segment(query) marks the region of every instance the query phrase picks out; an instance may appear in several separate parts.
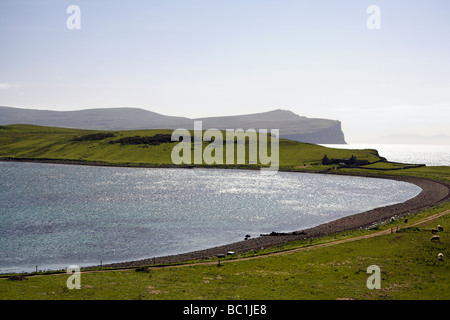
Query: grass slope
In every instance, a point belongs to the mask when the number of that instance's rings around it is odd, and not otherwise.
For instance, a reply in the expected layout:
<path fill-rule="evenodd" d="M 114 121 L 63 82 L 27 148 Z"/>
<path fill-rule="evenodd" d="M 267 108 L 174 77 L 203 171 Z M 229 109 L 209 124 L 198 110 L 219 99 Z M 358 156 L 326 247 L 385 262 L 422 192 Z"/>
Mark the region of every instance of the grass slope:
<path fill-rule="evenodd" d="M 110 144 L 110 141 L 126 137 L 143 136 L 153 136 L 157 134 L 171 134 L 173 130 L 143 130 L 121 131 L 108 131 L 116 136 L 96 141 L 74 141 L 75 138 L 85 135 L 97 133 L 98 131 L 25 125 L 9 125 L 0 127 L 0 157 L 7 157 L 27 159 L 47 159 L 105 163 L 119 165 L 144 165 L 155 166 L 172 164 L 171 155 L 172 148 L 177 142 L 154 145 L 132 145 Z M 293 169 L 303 167 L 307 169 L 321 169 L 318 165 L 311 166 L 316 163 L 320 163 L 325 153 L 331 158 L 350 158 L 353 154 L 359 159 L 368 159 L 371 163 L 380 159 L 375 150 L 348 150 L 328 148 L 321 146 L 280 139 L 280 167 L 287 169 Z M 204 142 L 204 147 L 210 143 Z M 245 152 L 248 156 L 248 146 Z M 236 150 L 235 159 L 237 154 Z"/>

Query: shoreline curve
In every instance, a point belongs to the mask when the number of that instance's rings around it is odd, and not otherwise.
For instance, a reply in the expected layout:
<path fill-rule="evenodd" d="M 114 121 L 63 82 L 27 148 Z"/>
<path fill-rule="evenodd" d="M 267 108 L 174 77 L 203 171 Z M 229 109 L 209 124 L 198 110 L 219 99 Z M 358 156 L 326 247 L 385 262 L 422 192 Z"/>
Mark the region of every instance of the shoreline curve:
<path fill-rule="evenodd" d="M 362 176 L 370 178 L 378 178 L 389 179 L 411 183 L 419 186 L 422 190 L 417 196 L 401 203 L 386 206 L 372 209 L 364 212 L 354 214 L 313 227 L 292 232 L 274 235 L 265 235 L 224 245 L 211 247 L 211 248 L 177 254 L 130 261 L 120 262 L 87 267 L 82 269 L 96 268 L 100 267 L 107 268 L 119 268 L 136 267 L 160 264 L 164 265 L 168 264 L 185 262 L 193 260 L 202 260 L 214 257 L 220 254 L 225 254 L 230 251 L 237 253 L 247 252 L 279 245 L 294 241 L 316 238 L 340 232 L 368 228 L 376 225 L 388 220 L 392 217 L 399 218 L 445 202 L 450 199 L 450 185 L 424 178 L 406 177 L 393 177 L 381 175 L 368 175 L 354 174 L 357 176 Z"/>
<path fill-rule="evenodd" d="M 308 172 L 304 172 L 279 169 L 280 172 L 327 174 L 387 179 L 412 183 L 419 187 L 423 190 L 415 197 L 404 202 L 377 208 L 347 216 L 314 227 L 282 234 L 270 235 L 265 235 L 250 239 L 200 250 L 171 255 L 128 261 L 89 266 L 81 269 L 86 270 L 94 268 L 124 268 L 145 266 L 159 264 L 168 264 L 207 259 L 231 251 L 238 253 L 247 252 L 279 245 L 294 241 L 316 238 L 336 233 L 366 228 L 379 224 L 393 217 L 399 218 L 439 204 L 450 200 L 450 184 L 439 182 L 425 178 L 398 176 L 391 176 L 380 174 L 354 173 Z M 133 166 L 80 162 L 62 161 L 46 159 L 42 160 L 34 159 L 22 159 L 0 158 L 0 161 L 10 162 L 31 162 L 76 165 L 107 166 L 118 167 L 151 168 L 175 168 L 178 166 Z M 200 165 L 199 168 L 209 168 Z M 227 168 L 231 169 L 245 169 L 243 168 Z"/>

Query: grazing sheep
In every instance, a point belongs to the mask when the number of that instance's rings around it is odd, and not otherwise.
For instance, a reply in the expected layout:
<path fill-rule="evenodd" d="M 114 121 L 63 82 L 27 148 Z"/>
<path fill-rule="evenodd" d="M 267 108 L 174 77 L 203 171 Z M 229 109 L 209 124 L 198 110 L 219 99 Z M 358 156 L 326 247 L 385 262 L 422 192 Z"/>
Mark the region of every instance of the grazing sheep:
<path fill-rule="evenodd" d="M 443 259 L 443 254 L 441 253 L 438 254 L 438 258 L 441 262 Z"/>
<path fill-rule="evenodd" d="M 395 217 L 391 217 L 390 220 L 391 222 L 395 221 Z"/>
<path fill-rule="evenodd" d="M 440 242 L 440 236 L 432 236 L 430 240 L 431 241 L 436 241 Z"/>
<path fill-rule="evenodd" d="M 438 231 L 443 231 L 443 227 L 440 225 L 437 226 Z"/>
<path fill-rule="evenodd" d="M 433 234 L 438 232 L 438 229 L 432 228 L 431 231 Z"/>

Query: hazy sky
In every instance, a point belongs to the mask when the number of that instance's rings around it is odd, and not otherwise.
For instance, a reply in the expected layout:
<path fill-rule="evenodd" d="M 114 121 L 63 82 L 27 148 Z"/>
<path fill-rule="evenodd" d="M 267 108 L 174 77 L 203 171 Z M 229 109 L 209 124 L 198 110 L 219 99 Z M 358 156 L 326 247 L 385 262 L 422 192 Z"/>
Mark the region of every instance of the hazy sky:
<path fill-rule="evenodd" d="M 361 142 L 370 135 L 381 135 L 393 133 L 412 133 L 428 135 L 450 134 L 450 0 L 392 0 L 291 1 L 281 0 L 170 0 L 149 1 L 127 0 L 46 0 L 40 1 L 0 0 L 0 105 L 27 108 L 55 110 L 74 110 L 102 107 L 139 107 L 167 115 L 197 117 L 243 114 L 280 109 L 287 109 L 304 116 L 337 119 L 341 121 L 348 142 Z M 66 22 L 71 16 L 66 10 L 71 4 L 80 7 L 80 29 L 68 29 Z M 380 10 L 380 29 L 369 29 L 366 21 L 373 16 L 366 9 L 375 4 Z"/>

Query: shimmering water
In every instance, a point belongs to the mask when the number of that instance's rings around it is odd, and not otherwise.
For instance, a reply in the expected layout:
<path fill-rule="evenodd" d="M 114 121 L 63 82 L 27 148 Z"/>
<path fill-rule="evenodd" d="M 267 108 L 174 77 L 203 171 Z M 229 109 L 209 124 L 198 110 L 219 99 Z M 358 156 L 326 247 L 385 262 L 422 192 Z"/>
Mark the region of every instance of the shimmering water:
<path fill-rule="evenodd" d="M 394 162 L 417 164 L 425 164 L 428 166 L 450 166 L 450 145 L 426 145 L 404 144 L 329 144 L 323 146 L 334 148 L 353 149 L 374 149 L 378 150 L 380 156 L 384 157 L 388 160 Z"/>
<path fill-rule="evenodd" d="M 65 268 L 72 264 L 81 266 L 130 260 L 180 253 L 242 240 L 247 233 L 253 236 L 273 231 L 285 232 L 303 229 L 376 207 L 402 202 L 417 195 L 421 189 L 411 184 L 388 180 L 299 173 L 279 173 L 273 176 L 261 176 L 259 171 L 200 169 L 152 169 L 99 167 L 28 163 L 0 162 L 0 272 L 34 271 L 36 264 L 40 270 Z"/>

